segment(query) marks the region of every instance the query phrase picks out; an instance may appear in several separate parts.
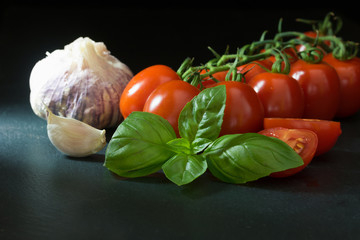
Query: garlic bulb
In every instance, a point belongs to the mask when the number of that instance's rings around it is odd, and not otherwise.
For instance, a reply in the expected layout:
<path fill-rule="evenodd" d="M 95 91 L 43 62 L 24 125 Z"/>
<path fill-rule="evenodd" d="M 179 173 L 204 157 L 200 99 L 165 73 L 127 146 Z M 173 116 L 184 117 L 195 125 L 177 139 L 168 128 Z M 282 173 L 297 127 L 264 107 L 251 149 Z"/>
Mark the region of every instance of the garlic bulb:
<path fill-rule="evenodd" d="M 48 109 L 47 124 L 47 130 L 48 136 L 51 142 L 58 150 L 66 155 L 73 157 L 84 157 L 98 152 L 104 148 L 106 144 L 105 130 L 100 130 L 78 120 L 55 115 Z"/>
<path fill-rule="evenodd" d="M 31 73 L 29 82 L 30 88 L 30 104 L 35 114 L 45 119 L 46 117 L 46 106 L 55 114 L 79 120 L 96 128 L 101 129 L 115 127 L 120 123 L 123 118 L 119 109 L 119 101 L 123 90 L 133 75 L 130 69 L 116 58 L 110 54 L 103 42 L 95 42 L 87 37 L 80 37 L 73 42 L 65 46 L 64 49 L 59 49 L 47 54 L 47 57 L 37 62 L 33 68 Z"/>

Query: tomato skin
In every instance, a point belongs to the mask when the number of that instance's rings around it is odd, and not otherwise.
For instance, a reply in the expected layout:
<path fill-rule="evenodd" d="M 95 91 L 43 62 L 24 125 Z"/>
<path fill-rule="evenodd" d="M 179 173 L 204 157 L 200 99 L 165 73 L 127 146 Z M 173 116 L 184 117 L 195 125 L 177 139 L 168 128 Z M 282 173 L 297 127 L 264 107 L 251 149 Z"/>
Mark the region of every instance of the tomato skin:
<path fill-rule="evenodd" d="M 217 86 L 222 85 L 226 85 L 226 95 L 227 95 L 222 127 L 220 132 L 220 136 L 228 134 L 242 133 L 253 132 L 257 132 L 263 128 L 264 111 L 261 103 L 256 93 L 251 86 L 245 83 L 234 81 L 226 81 L 215 84 Z"/>
<path fill-rule="evenodd" d="M 340 122 L 326 120 L 310 119 L 283 118 L 264 118 L 264 127 L 265 129 L 269 128 L 280 127 L 295 129 L 307 129 L 312 131 L 316 133 L 318 137 L 318 146 L 316 151 L 315 156 L 319 156 L 331 150 L 330 149 L 334 146 L 342 132 Z"/>
<path fill-rule="evenodd" d="M 298 81 L 303 90 L 305 98 L 305 106 L 303 118 L 317 119 L 330 120 L 334 118 L 340 101 L 340 81 L 336 71 L 333 67 L 326 63 L 322 62 L 314 64 L 305 62 L 306 61 L 300 59 L 292 64 L 289 75 Z"/>
<path fill-rule="evenodd" d="M 356 57 L 349 60 L 342 61 L 337 59 L 330 53 L 322 59 L 333 67 L 334 67 L 338 74 L 340 81 L 340 102 L 335 116 L 341 118 L 349 117 L 357 112 L 360 108 L 360 58 Z"/>
<path fill-rule="evenodd" d="M 129 82 L 125 88 L 120 99 L 119 106 L 121 112 L 124 118 L 125 119 L 131 112 L 136 111 L 142 111 L 146 100 L 153 90 L 158 86 L 163 83 L 173 80 L 180 80 L 180 78 L 174 70 L 169 67 L 165 65 L 154 65 L 144 69 L 135 75 Z"/>
<path fill-rule="evenodd" d="M 178 119 L 181 111 L 188 102 L 194 97 L 200 93 L 199 89 L 184 81 L 180 80 L 173 80 L 160 85 L 152 92 L 146 101 L 144 105 L 143 111 L 153 113 L 163 117 L 171 124 L 174 129 L 177 136 L 179 136 L 178 125 Z"/>
<path fill-rule="evenodd" d="M 302 89 L 297 81 L 291 77 L 285 74 L 279 73 L 265 72 L 257 75 L 250 81 L 248 83 L 257 93 L 264 107 L 264 111 L 265 117 L 282 117 L 301 118 L 304 112 L 305 104 L 304 94 Z"/>
<path fill-rule="evenodd" d="M 301 157 L 304 163 L 304 164 L 298 167 L 270 174 L 270 177 L 274 177 L 279 178 L 291 176 L 303 170 L 312 160 L 315 154 L 317 148 L 318 142 L 318 138 L 315 132 L 305 129 L 291 129 L 279 127 L 275 128 L 269 128 L 261 131 L 258 133 L 266 136 L 278 138 L 286 143 L 296 151 Z"/>

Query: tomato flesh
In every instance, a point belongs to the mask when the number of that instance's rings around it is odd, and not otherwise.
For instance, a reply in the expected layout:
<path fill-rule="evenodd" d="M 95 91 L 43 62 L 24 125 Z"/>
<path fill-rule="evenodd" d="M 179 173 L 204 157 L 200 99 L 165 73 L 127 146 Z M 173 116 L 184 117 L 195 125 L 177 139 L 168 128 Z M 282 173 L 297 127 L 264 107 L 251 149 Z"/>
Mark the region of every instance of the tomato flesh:
<path fill-rule="evenodd" d="M 264 128 L 266 129 L 268 128 L 281 127 L 293 129 L 307 129 L 312 131 L 316 133 L 318 137 L 318 146 L 316 151 L 315 156 L 321 155 L 329 151 L 334 146 L 342 132 L 340 122 L 324 120 L 312 119 L 307 119 L 285 118 L 264 118 Z"/>
<path fill-rule="evenodd" d="M 305 129 L 290 129 L 279 127 L 275 128 L 270 128 L 261 131 L 258 133 L 266 136 L 278 138 L 288 144 L 294 151 L 300 155 L 304 163 L 304 164 L 298 167 L 270 174 L 271 177 L 276 177 L 278 178 L 291 176 L 303 170 L 312 160 L 315 154 L 317 147 L 318 143 L 318 139 L 317 135 L 313 131 Z"/>

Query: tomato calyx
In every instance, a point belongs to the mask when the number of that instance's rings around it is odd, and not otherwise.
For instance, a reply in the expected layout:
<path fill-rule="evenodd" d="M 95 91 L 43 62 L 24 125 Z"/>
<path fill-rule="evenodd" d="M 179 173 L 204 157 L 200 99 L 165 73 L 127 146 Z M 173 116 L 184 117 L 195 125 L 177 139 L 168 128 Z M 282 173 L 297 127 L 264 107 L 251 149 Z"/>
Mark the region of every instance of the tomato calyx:
<path fill-rule="evenodd" d="M 273 56 L 275 57 L 275 61 L 273 63 L 271 71 L 274 73 L 279 73 L 288 74 L 290 71 L 290 65 L 289 54 L 285 51 L 289 48 L 287 47 L 286 47 L 281 50 L 275 49 L 273 49 Z"/>
<path fill-rule="evenodd" d="M 354 42 L 350 41 L 345 42 L 339 41 L 337 41 L 337 45 L 336 46 L 333 50 L 332 53 L 335 58 L 339 60 L 344 61 L 352 59 L 356 57 L 358 53 L 358 44 Z"/>
<path fill-rule="evenodd" d="M 298 18 L 296 21 L 311 25 L 313 31 L 319 31 L 319 34 L 324 35 L 336 35 L 341 29 L 343 24 L 342 19 L 338 16 L 337 16 L 332 12 L 328 12 L 330 13 L 326 14 L 323 20 L 311 20 Z"/>
<path fill-rule="evenodd" d="M 324 54 L 322 50 L 320 48 L 316 47 L 309 46 L 305 48 L 307 49 L 300 52 L 299 53 L 299 57 L 303 60 L 308 63 L 316 64 L 321 62 L 324 56 Z"/>

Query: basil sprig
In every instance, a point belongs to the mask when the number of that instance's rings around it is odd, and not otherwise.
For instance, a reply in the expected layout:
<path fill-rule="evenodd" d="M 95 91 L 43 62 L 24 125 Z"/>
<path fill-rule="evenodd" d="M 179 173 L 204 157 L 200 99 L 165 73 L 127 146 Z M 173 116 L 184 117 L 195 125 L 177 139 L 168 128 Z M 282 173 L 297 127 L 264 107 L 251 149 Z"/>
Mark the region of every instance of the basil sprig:
<path fill-rule="evenodd" d="M 180 114 L 178 123 L 180 138 L 177 138 L 175 133 L 168 121 L 157 115 L 145 112 L 133 112 L 119 125 L 106 149 L 104 166 L 120 176 L 131 178 L 145 176 L 153 173 L 162 170 L 168 179 L 179 186 L 190 183 L 200 176 L 208 169 L 216 177 L 225 182 L 238 184 L 256 180 L 276 172 L 300 166 L 304 163 L 300 156 L 289 146 L 284 142 L 278 139 L 265 136 L 256 133 L 234 134 L 219 137 L 224 113 L 226 98 L 226 91 L 225 86 L 217 86 L 202 91 L 187 104 Z"/>
<path fill-rule="evenodd" d="M 182 138 L 189 140 L 193 148 L 193 153 L 197 153 L 205 149 L 210 143 L 218 138 L 221 128 L 223 120 L 226 98 L 226 91 L 225 86 L 220 86 L 204 90 L 184 107 L 179 117 L 178 128 L 179 126 L 179 133 Z"/>

